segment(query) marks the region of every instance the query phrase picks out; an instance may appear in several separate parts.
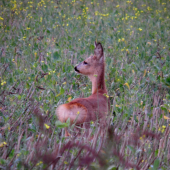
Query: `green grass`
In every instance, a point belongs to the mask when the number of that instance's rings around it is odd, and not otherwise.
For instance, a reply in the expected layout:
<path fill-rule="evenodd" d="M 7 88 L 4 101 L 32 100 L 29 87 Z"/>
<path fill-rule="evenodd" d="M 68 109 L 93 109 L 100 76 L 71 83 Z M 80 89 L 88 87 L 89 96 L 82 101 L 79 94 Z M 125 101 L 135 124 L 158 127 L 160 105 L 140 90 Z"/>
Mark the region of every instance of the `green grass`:
<path fill-rule="evenodd" d="M 101 1 L 91 0 L 56 1 L 44 0 L 40 1 L 2 0 L 0 4 L 0 158 L 0 168 L 5 169 L 42 169 L 47 167 L 52 169 L 51 160 L 55 160 L 58 155 L 59 159 L 56 163 L 56 168 L 66 169 L 74 162 L 72 169 L 87 167 L 92 169 L 111 168 L 126 169 L 130 168 L 151 169 L 170 169 L 170 149 L 170 81 L 170 4 L 170 0 L 130 1 Z M 66 147 L 69 141 L 76 142 L 80 140 L 73 137 L 64 140 L 63 133 L 63 124 L 55 123 L 57 119 L 55 112 L 57 106 L 80 96 L 88 97 L 91 93 L 91 82 L 85 77 L 74 73 L 74 66 L 92 53 L 94 49 L 94 41 L 100 41 L 104 47 L 106 66 L 106 83 L 111 103 L 111 110 L 115 112 L 111 116 L 113 124 L 109 130 L 110 135 L 105 135 L 104 140 L 96 131 L 102 127 L 97 128 L 92 124 L 91 128 L 95 136 L 96 141 L 88 142 L 83 138 L 74 150 L 70 145 Z M 105 163 L 100 163 L 93 152 L 98 152 Z M 77 154 L 84 158 L 84 164 L 80 165 L 80 157 L 76 158 Z M 98 146 L 103 139 L 102 149 Z M 91 157 L 92 162 L 88 162 L 87 156 Z M 94 149 L 86 152 L 86 147 Z M 133 167 L 127 163 L 134 163 Z M 124 161 L 122 161 L 120 154 L 122 155 Z M 137 140 L 137 144 L 132 143 Z M 38 149 L 42 151 L 39 154 Z"/>

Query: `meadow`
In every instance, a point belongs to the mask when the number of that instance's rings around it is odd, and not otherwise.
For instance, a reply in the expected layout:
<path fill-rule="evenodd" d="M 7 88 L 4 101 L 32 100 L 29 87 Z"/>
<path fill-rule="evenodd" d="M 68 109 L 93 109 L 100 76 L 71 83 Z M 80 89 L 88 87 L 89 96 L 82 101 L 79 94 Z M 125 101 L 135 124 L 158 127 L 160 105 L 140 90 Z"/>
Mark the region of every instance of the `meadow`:
<path fill-rule="evenodd" d="M 79 169 L 127 170 L 138 169 L 165 170 L 170 169 L 170 12 L 170 0 L 122 0 L 118 1 L 112 0 L 67 0 L 63 1 L 55 0 L 0 0 L 0 7 L 0 169 L 66 169 Z M 91 93 L 91 84 L 87 77 L 75 73 L 74 66 L 82 61 L 94 52 L 94 41 L 100 41 L 104 47 L 105 59 L 105 77 L 111 108 L 110 116 L 111 120 L 105 128 L 96 122 L 91 122 L 90 133 L 87 138 L 84 134 L 85 129 L 81 129 L 82 133 L 81 138 L 75 135 L 73 126 L 69 126 L 69 121 L 65 123 L 58 122 L 55 112 L 58 105 L 68 102 L 78 97 L 88 97 Z M 67 138 L 64 137 L 64 127 L 69 127 L 71 135 Z"/>

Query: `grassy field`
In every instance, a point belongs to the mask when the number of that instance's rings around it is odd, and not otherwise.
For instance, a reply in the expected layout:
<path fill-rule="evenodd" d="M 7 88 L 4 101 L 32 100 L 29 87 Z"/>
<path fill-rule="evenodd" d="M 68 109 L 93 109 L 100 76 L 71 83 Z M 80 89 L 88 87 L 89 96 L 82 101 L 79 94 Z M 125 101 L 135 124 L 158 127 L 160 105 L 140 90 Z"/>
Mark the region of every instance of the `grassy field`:
<path fill-rule="evenodd" d="M 133 0 L 129 1 L 123 0 L 118 1 L 96 0 L 67 0 L 63 1 L 39 0 L 28 1 L 24 0 L 0 0 L 0 7 L 0 169 L 74 169 L 106 169 L 111 170 L 140 169 L 163 170 L 170 169 L 170 44 L 170 0 Z M 111 104 L 111 121 L 106 128 L 95 122 L 91 122 L 90 134 L 87 138 L 83 133 L 81 137 L 71 136 L 65 140 L 63 127 L 67 127 L 70 122 L 63 124 L 56 120 L 55 110 L 57 106 L 80 96 L 85 97 L 91 95 L 91 82 L 85 77 L 74 73 L 74 66 L 92 53 L 94 49 L 94 41 L 100 41 L 104 47 L 106 67 L 106 83 Z M 74 127 L 69 127 L 71 134 Z M 91 140 L 91 133 L 94 137 Z"/>

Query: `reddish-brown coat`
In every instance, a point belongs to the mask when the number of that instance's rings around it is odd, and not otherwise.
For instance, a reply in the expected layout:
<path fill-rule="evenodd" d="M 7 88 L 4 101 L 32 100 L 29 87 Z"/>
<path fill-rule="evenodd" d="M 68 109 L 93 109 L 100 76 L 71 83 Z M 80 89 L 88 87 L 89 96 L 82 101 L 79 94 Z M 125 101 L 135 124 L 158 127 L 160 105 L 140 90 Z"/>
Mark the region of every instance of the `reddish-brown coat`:
<path fill-rule="evenodd" d="M 74 123 L 77 124 L 81 124 L 85 122 L 95 121 L 100 119 L 106 116 L 109 110 L 109 100 L 107 96 L 107 92 L 105 84 L 104 75 L 104 66 L 105 68 L 104 57 L 103 48 L 101 44 L 99 43 L 98 42 L 95 46 L 94 55 L 88 58 L 77 66 L 75 68 L 76 71 L 80 73 L 88 76 L 92 82 L 92 95 L 86 98 L 78 98 L 68 103 L 61 105 L 56 109 L 56 113 L 58 117 L 58 119 L 62 122 L 66 122 L 69 118 L 72 125 Z M 66 135 L 68 134 L 66 130 Z"/>

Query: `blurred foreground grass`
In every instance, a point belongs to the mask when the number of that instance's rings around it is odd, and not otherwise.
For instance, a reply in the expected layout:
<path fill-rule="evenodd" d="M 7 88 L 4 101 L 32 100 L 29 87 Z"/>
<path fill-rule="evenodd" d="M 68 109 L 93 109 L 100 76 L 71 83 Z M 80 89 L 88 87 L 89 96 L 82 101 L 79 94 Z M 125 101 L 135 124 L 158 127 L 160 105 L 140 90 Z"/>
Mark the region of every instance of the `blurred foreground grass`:
<path fill-rule="evenodd" d="M 54 164 L 59 169 L 80 169 L 84 167 L 94 169 L 117 169 L 127 169 L 131 168 L 142 169 L 170 169 L 170 163 L 170 114 L 170 31 L 170 0 L 130 1 L 102 1 L 90 0 L 56 1 L 44 0 L 39 1 L 1 0 L 0 5 L 0 132 L 0 169 L 33 169 L 54 168 Z M 111 110 L 115 112 L 111 116 L 113 124 L 110 132 L 109 142 L 106 135 L 101 136 L 96 132 L 95 140 L 89 142 L 82 136 L 83 141 L 73 137 L 64 140 L 62 127 L 67 125 L 56 124 L 55 108 L 60 104 L 81 96 L 88 97 L 91 93 L 91 84 L 86 77 L 75 74 L 73 67 L 93 52 L 95 40 L 100 41 L 104 46 L 106 65 L 106 82 L 111 104 Z M 106 163 L 97 162 L 94 152 L 98 152 Z M 77 149 L 73 149 L 67 142 L 79 142 Z M 90 130 L 97 131 L 93 123 Z M 84 151 L 88 147 L 94 150 Z M 80 160 L 79 155 L 85 158 Z M 134 140 L 129 142 L 130 138 Z"/>

